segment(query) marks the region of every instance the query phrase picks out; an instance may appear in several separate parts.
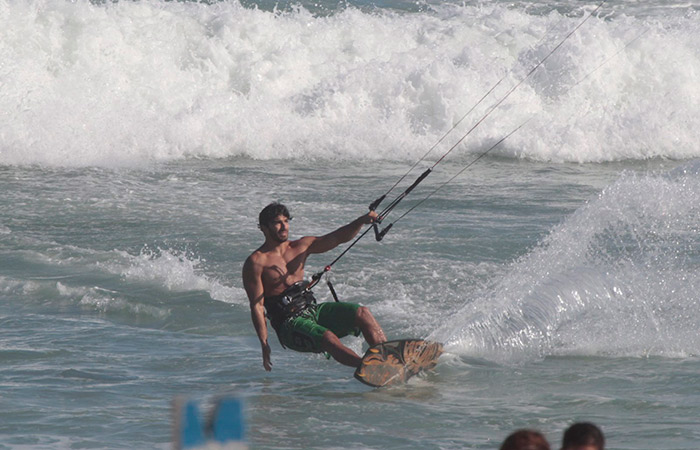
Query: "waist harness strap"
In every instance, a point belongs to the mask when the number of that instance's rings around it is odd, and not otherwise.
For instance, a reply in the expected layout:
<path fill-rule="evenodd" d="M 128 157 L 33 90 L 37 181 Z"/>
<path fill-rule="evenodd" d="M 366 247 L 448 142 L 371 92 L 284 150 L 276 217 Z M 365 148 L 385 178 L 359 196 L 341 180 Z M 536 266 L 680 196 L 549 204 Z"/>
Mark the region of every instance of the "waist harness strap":
<path fill-rule="evenodd" d="M 311 291 L 304 288 L 308 284 L 304 282 L 297 282 L 286 289 L 282 294 L 265 298 L 265 307 L 267 316 L 270 320 L 271 324 L 276 331 L 282 323 L 289 319 L 297 316 L 311 305 L 316 303 L 316 299 Z"/>

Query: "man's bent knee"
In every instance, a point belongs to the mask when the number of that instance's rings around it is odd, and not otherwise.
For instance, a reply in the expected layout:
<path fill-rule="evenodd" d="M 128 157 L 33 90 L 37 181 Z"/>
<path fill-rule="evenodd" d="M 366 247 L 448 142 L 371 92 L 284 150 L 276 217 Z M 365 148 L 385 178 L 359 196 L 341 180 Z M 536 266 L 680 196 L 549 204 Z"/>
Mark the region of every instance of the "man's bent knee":
<path fill-rule="evenodd" d="M 322 345 L 327 352 L 328 347 L 333 347 L 337 346 L 341 344 L 340 340 L 337 335 L 335 335 L 332 331 L 328 330 L 323 333 L 321 341 L 322 341 Z"/>
<path fill-rule="evenodd" d="M 358 322 L 361 323 L 373 319 L 373 317 L 368 307 L 362 306 L 360 306 L 357 310 L 356 317 Z"/>
<path fill-rule="evenodd" d="M 363 335 L 370 346 L 372 346 L 387 340 L 381 327 L 371 313 L 369 308 L 362 306 L 358 308 L 356 319 L 357 326 L 361 329 Z"/>
<path fill-rule="evenodd" d="M 333 358 L 342 364 L 353 367 L 357 367 L 361 364 L 361 359 L 355 352 L 343 345 L 338 337 L 330 331 L 326 331 L 322 337 L 323 349 L 329 353 Z"/>

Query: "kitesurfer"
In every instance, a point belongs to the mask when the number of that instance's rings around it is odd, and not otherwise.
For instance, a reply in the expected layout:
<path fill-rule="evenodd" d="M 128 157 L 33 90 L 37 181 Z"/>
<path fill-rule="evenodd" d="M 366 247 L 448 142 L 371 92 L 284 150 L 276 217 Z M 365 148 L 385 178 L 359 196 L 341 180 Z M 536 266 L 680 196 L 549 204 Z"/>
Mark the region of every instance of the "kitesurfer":
<path fill-rule="evenodd" d="M 246 259 L 242 272 L 243 284 L 249 299 L 253 324 L 262 347 L 263 367 L 268 371 L 272 369 L 266 315 L 275 330 L 283 347 L 302 352 L 326 352 L 339 362 L 352 367 L 359 367 L 362 358 L 339 340 L 359 329 L 370 346 L 387 341 L 384 332 L 367 307 L 345 302 L 326 302 L 317 304 L 311 291 L 307 289 L 303 281 L 305 263 L 310 254 L 324 253 L 350 240 L 357 235 L 364 225 L 372 223 L 378 216 L 372 211 L 326 235 L 320 236 L 306 236 L 296 240 L 289 241 L 289 223 L 291 216 L 287 208 L 279 203 L 270 203 L 259 213 L 259 227 L 265 238 L 265 242 Z"/>

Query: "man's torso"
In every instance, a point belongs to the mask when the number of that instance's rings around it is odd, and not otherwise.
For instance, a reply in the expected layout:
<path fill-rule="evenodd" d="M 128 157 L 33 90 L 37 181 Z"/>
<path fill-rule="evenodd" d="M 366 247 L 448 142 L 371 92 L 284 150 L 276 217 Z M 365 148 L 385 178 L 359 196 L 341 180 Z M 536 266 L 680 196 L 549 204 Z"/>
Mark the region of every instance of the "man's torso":
<path fill-rule="evenodd" d="M 254 262 L 262 266 L 261 277 L 265 297 L 275 296 L 281 294 L 286 288 L 303 279 L 305 262 L 308 256 L 307 252 L 308 246 L 304 238 L 298 240 L 289 242 L 281 252 L 256 250 L 253 255 Z"/>

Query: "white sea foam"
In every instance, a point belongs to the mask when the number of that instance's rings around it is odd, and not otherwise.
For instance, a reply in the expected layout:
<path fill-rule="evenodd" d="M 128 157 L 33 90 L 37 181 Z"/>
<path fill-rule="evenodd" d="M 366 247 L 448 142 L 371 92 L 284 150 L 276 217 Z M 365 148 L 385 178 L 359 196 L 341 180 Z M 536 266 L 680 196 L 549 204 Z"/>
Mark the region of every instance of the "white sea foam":
<path fill-rule="evenodd" d="M 158 307 L 141 303 L 129 301 L 116 295 L 112 295 L 102 290 L 94 288 L 89 290 L 85 294 L 81 296 L 79 303 L 84 306 L 95 309 L 101 313 L 122 312 L 128 312 L 130 315 L 151 317 L 159 319 L 167 318 L 170 314 L 169 308 Z"/>
<path fill-rule="evenodd" d="M 173 250 L 158 250 L 144 249 L 139 255 L 133 256 L 123 252 L 118 252 L 121 257 L 119 262 L 108 265 L 108 270 L 117 273 L 130 282 L 149 282 L 173 292 L 185 292 L 197 290 L 208 292 L 211 297 L 217 300 L 229 303 L 234 303 L 245 298 L 242 294 L 241 290 L 224 285 L 217 281 L 207 277 L 199 267 L 202 262 L 198 257 Z"/>
<path fill-rule="evenodd" d="M 508 8 L 505 3 L 472 6 L 442 5 L 419 13 L 363 12 L 352 7 L 321 18 L 301 8 L 283 13 L 244 8 L 236 1 L 211 4 L 155 1 L 104 3 L 1 0 L 0 5 L 0 164 L 76 166 L 127 166 L 192 157 L 314 158 L 415 160 L 441 136 L 502 77 L 506 77 L 490 102 L 507 91 L 582 19 L 579 13 L 568 19 L 555 12 L 533 15 L 528 8 Z M 691 158 L 700 156 L 700 128 L 694 125 L 700 108 L 700 22 L 694 9 L 683 15 L 626 16 L 625 3 L 615 2 L 613 18 L 591 18 L 552 58 L 467 140 L 463 152 L 482 150 L 531 116 L 535 118 L 497 150 L 507 156 L 559 161 L 609 161 L 658 157 Z M 640 34 L 645 34 L 578 85 L 574 85 Z M 451 142 L 469 129 L 470 117 Z"/>

